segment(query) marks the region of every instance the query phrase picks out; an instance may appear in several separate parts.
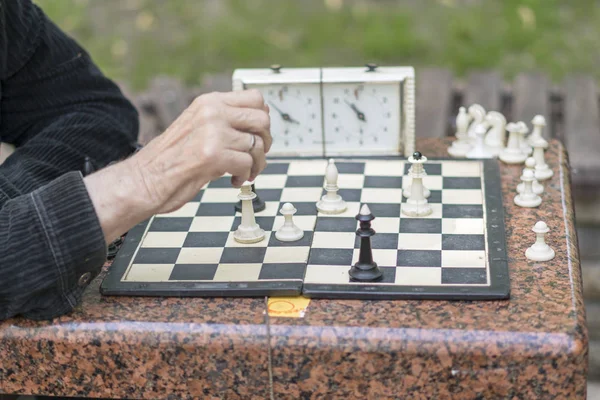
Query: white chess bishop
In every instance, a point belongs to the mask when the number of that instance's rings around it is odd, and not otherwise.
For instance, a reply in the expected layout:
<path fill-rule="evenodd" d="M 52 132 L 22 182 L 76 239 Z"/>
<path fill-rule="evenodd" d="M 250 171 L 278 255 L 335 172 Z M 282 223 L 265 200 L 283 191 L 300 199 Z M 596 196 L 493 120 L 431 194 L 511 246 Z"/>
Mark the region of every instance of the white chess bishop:
<path fill-rule="evenodd" d="M 283 204 L 282 208 L 279 210 L 284 217 L 284 224 L 276 231 L 275 235 L 277 239 L 281 241 L 288 242 L 296 241 L 302 239 L 304 235 L 304 231 L 294 224 L 292 217 L 298 210 L 290 203 L 288 202 Z"/>
<path fill-rule="evenodd" d="M 252 182 L 247 181 L 242 184 L 240 192 L 237 197 L 242 201 L 241 222 L 237 229 L 233 234 L 234 240 L 240 243 L 254 243 L 262 241 L 265 237 L 265 231 L 256 223 L 252 201 L 257 195 L 251 190 Z"/>
<path fill-rule="evenodd" d="M 416 152 L 408 158 L 408 161 L 412 163 L 411 172 L 412 181 L 410 189 L 410 195 L 405 203 L 401 205 L 401 212 L 406 215 L 416 217 L 429 215 L 432 213 L 432 209 L 424 195 L 423 190 L 423 177 L 425 176 L 423 164 L 428 159 L 419 152 Z"/>
<path fill-rule="evenodd" d="M 547 244 L 545 240 L 545 235 L 550 231 L 546 223 L 542 221 L 538 221 L 533 228 L 532 231 L 536 233 L 536 242 L 530 247 L 526 250 L 525 254 L 528 259 L 534 261 L 542 262 L 543 261 L 549 261 L 555 257 L 555 251 Z"/>
<path fill-rule="evenodd" d="M 456 139 L 448 149 L 448 153 L 453 157 L 464 157 L 471 148 L 472 146 L 469 139 L 468 134 L 469 123 L 471 118 L 467 112 L 465 107 L 460 107 L 459 112 L 456 118 Z"/>
<path fill-rule="evenodd" d="M 326 184 L 325 186 L 326 194 L 322 196 L 321 200 L 317 202 L 316 206 L 319 211 L 324 214 L 339 214 L 344 212 L 347 208 L 346 203 L 338 193 L 339 189 L 337 184 L 338 176 L 338 171 L 333 159 L 330 159 L 327 166 L 325 177 Z"/>

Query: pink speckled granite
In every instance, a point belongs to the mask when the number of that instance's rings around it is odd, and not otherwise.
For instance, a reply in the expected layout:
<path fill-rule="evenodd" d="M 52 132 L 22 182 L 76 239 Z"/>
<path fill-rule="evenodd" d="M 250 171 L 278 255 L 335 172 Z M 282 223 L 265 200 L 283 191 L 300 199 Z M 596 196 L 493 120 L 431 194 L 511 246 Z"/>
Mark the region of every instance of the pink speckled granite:
<path fill-rule="evenodd" d="M 523 167 L 502 165 L 501 172 L 505 208 L 511 287 L 511 300 L 486 302 L 312 300 L 303 319 L 270 318 L 274 392 L 283 398 L 365 398 L 388 399 L 401 398 L 409 393 L 411 399 L 480 399 L 487 398 L 554 399 L 585 399 L 588 343 L 582 292 L 581 275 L 569 182 L 568 160 L 561 144 L 553 140 L 547 154 L 547 161 L 555 172 L 554 178 L 547 182 L 542 205 L 536 209 L 519 208 L 513 204 L 514 190 Z M 526 260 L 524 253 L 536 238 L 531 229 L 537 220 L 544 220 L 551 228 L 546 240 L 558 253 L 553 261 L 536 263 Z M 428 139 L 418 141 L 418 149 L 430 158 L 447 157 L 448 140 Z"/>
<path fill-rule="evenodd" d="M 265 299 L 180 299 L 103 297 L 98 293 L 99 278 L 87 289 L 83 304 L 74 313 L 47 323 L 14 319 L 0 323 L 0 392 L 123 398 L 269 399 L 270 391 L 269 362 L 272 369 L 274 399 L 386 399 L 391 398 L 478 399 L 514 398 L 523 399 L 585 399 L 588 348 L 578 251 L 570 189 L 568 161 L 562 145 L 553 140 L 546 158 L 556 174 L 546 186 L 543 205 L 538 209 L 523 209 L 513 205 L 512 198 L 521 168 L 502 165 L 502 179 L 506 210 L 507 243 L 510 249 L 511 299 L 507 301 L 481 302 L 312 300 L 303 318 L 265 318 Z M 530 228 L 541 218 L 552 228 L 547 238 L 558 254 L 554 260 L 545 264 L 526 261 L 523 251 L 535 240 Z M 445 156 L 449 140 L 418 139 L 418 148 L 430 158 Z"/>

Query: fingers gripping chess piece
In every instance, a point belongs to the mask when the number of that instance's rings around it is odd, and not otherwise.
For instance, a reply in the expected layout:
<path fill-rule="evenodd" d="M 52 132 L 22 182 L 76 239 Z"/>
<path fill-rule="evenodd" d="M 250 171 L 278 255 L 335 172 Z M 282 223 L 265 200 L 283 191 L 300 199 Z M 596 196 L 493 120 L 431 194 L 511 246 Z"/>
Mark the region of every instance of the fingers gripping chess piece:
<path fill-rule="evenodd" d="M 533 129 L 531 134 L 528 138 L 528 144 L 532 147 L 535 142 L 540 138 L 543 138 L 542 131 L 546 125 L 546 121 L 543 115 L 536 115 L 532 120 Z"/>
<path fill-rule="evenodd" d="M 411 171 L 412 181 L 410 191 L 410 195 L 405 203 L 401 205 L 401 212 L 406 215 L 411 216 L 425 216 L 432 213 L 432 209 L 424 195 L 423 190 L 423 184 L 422 180 L 424 176 L 424 171 L 423 164 L 428 159 L 419 152 L 415 152 L 412 156 L 409 157 L 408 161 L 412 163 Z"/>
<path fill-rule="evenodd" d="M 522 163 L 526 160 L 527 154 L 521 152 L 519 134 L 520 136 L 520 128 L 518 124 L 511 122 L 506 125 L 506 129 L 509 133 L 509 136 L 507 145 L 502 151 L 499 156 L 500 160 L 508 164 L 518 164 Z"/>
<path fill-rule="evenodd" d="M 453 157 L 464 157 L 471 148 L 472 146 L 469 140 L 468 135 L 469 121 L 470 123 L 471 117 L 467 113 L 465 107 L 460 107 L 459 112 L 456 118 L 456 139 L 448 149 L 448 153 Z"/>
<path fill-rule="evenodd" d="M 541 197 L 533 192 L 532 184 L 535 179 L 534 172 L 528 169 L 525 169 L 522 174 L 521 179 L 523 183 L 523 191 L 517 194 L 514 198 L 514 203 L 521 207 L 526 207 L 530 208 L 539 206 L 542 201 Z"/>
<path fill-rule="evenodd" d="M 536 161 L 535 172 L 535 176 L 538 181 L 543 181 L 549 179 L 553 176 L 553 172 L 545 161 L 545 151 L 548 147 L 548 142 L 544 139 L 540 137 L 533 144 L 533 157 Z"/>
<path fill-rule="evenodd" d="M 326 182 L 325 189 L 327 193 L 322 196 L 321 200 L 317 202 L 316 206 L 319 211 L 325 214 L 339 214 L 345 211 L 347 208 L 345 201 L 337 193 L 339 189 L 337 185 L 338 175 L 338 171 L 333 159 L 330 159 L 327 166 L 325 177 Z"/>
<path fill-rule="evenodd" d="M 485 146 L 485 136 L 487 131 L 485 126 L 480 124 L 475 128 L 475 132 L 476 136 L 475 143 L 473 149 L 468 152 L 466 156 L 467 158 L 472 159 L 493 158 L 493 154 L 488 151 Z"/>
<path fill-rule="evenodd" d="M 532 190 L 534 193 L 539 195 L 543 193 L 544 189 L 543 185 L 539 183 L 537 179 L 534 179 L 533 183 L 532 184 Z M 530 170 L 535 173 L 535 167 L 536 163 L 534 158 L 533 157 L 529 157 L 525 162 L 526 169 Z M 524 183 L 519 183 L 521 184 L 518 184 L 516 189 L 518 193 L 522 193 L 524 190 Z"/>
<path fill-rule="evenodd" d="M 361 241 L 358 261 L 352 266 L 349 272 L 349 275 L 352 281 L 367 282 L 371 282 L 381 280 L 383 273 L 374 260 L 373 257 L 370 237 L 376 233 L 371 227 L 371 221 L 376 218 L 372 215 L 368 206 L 364 204 L 355 218 L 360 222 L 360 228 L 355 232 Z"/>
<path fill-rule="evenodd" d="M 555 251 L 546 243 L 545 238 L 546 233 L 550 231 L 546 223 L 542 221 L 538 221 L 535 225 L 532 230 L 532 231 L 536 233 L 536 242 L 530 247 L 526 250 L 525 254 L 528 259 L 534 261 L 549 261 L 555 257 Z"/>
<path fill-rule="evenodd" d="M 304 231 L 295 225 L 292 219 L 293 215 L 298 211 L 290 202 L 284 203 L 280 211 L 284 218 L 284 224 L 276 231 L 275 235 L 278 240 L 286 242 L 296 241 L 301 239 L 304 235 Z"/>
<path fill-rule="evenodd" d="M 252 201 L 257 195 L 251 191 L 251 182 L 246 182 L 241 186 L 241 190 L 237 197 L 242 201 L 242 211 L 241 222 L 237 229 L 234 233 L 233 236 L 236 241 L 240 243 L 254 243 L 262 241 L 265 237 L 265 231 L 256 223 Z"/>

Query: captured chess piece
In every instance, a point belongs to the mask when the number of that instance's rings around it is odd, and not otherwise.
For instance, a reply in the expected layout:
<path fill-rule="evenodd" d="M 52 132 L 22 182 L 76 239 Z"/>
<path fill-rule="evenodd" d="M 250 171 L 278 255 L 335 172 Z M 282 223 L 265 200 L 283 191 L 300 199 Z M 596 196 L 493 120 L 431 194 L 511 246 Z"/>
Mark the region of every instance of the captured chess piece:
<path fill-rule="evenodd" d="M 532 148 L 534 143 L 540 138 L 543 138 L 542 132 L 544 127 L 546 126 L 546 121 L 543 115 L 536 115 L 532 120 L 533 129 L 531 134 L 528 138 L 528 143 Z"/>
<path fill-rule="evenodd" d="M 517 194 L 514 198 L 514 203 L 521 207 L 529 207 L 527 208 L 537 207 L 541 204 L 542 200 L 540 196 L 533 192 L 532 184 L 535 179 L 534 172 L 528 169 L 525 169 L 522 174 L 521 179 L 523 183 L 523 191 Z"/>
<path fill-rule="evenodd" d="M 474 145 L 472 149 L 467 153 L 466 157 L 470 159 L 479 159 L 492 158 L 495 156 L 490 152 L 489 152 L 485 145 L 485 136 L 487 132 L 486 128 L 483 124 L 479 124 L 474 131 L 476 136 Z"/>
<path fill-rule="evenodd" d="M 509 133 L 507 145 L 502 151 L 499 156 L 499 159 L 505 163 L 510 164 L 520 164 L 524 162 L 528 156 L 528 155 L 522 152 L 520 145 L 520 137 L 521 127 L 517 123 L 511 122 L 506 125 L 506 129 Z"/>
<path fill-rule="evenodd" d="M 529 131 L 528 127 L 527 126 L 523 121 L 520 121 L 517 123 L 520 129 L 519 130 L 519 139 L 521 151 L 525 154 L 529 156 L 532 152 L 532 148 L 529 144 L 528 142 L 528 138 L 526 138 L 526 136 Z"/>
<path fill-rule="evenodd" d="M 543 181 L 549 179 L 553 176 L 553 171 L 548 165 L 545 160 L 545 151 L 548 147 L 548 142 L 544 139 L 540 137 L 533 142 L 533 157 L 536 161 L 535 172 L 535 176 L 538 181 Z"/>
<path fill-rule="evenodd" d="M 364 282 L 372 282 L 380 280 L 383 276 L 383 272 L 374 261 L 373 257 L 370 237 L 376 233 L 371 227 L 371 221 L 375 219 L 366 203 L 362 205 L 358 215 L 355 218 L 360 222 L 360 226 L 355 233 L 361 240 L 358 261 L 349 269 L 349 274 L 351 281 Z"/>
<path fill-rule="evenodd" d="M 93 164 L 89 156 L 86 156 L 84 160 L 83 173 L 84 176 L 88 176 L 94 172 L 95 172 L 95 169 Z"/>
<path fill-rule="evenodd" d="M 496 158 L 502 151 L 504 147 L 506 138 L 506 124 L 507 124 L 505 116 L 499 112 L 495 111 L 489 111 L 485 117 L 485 121 L 490 127 L 485 138 L 485 146 L 488 152 L 490 152 Z"/>
<path fill-rule="evenodd" d="M 545 235 L 550 231 L 546 223 L 542 221 L 538 221 L 532 229 L 532 231 L 536 233 L 536 242 L 530 247 L 526 250 L 525 254 L 528 259 L 534 261 L 542 262 L 543 261 L 549 261 L 555 257 L 555 251 L 547 244 L 545 240 Z"/>
<path fill-rule="evenodd" d="M 233 234 L 235 240 L 240 243 L 254 243 L 259 242 L 265 238 L 265 231 L 256 223 L 252 204 L 252 200 L 257 196 L 251 189 L 251 182 L 246 182 L 241 186 L 241 190 L 238 196 L 242 203 L 242 211 L 241 222 L 237 229 Z"/>
<path fill-rule="evenodd" d="M 469 123 L 471 118 L 467 112 L 465 107 L 460 107 L 459 112 L 456 118 L 456 139 L 448 149 L 448 153 L 453 157 L 464 157 L 471 148 L 472 146 L 469 140 L 468 133 Z"/>
<path fill-rule="evenodd" d="M 472 120 L 468 130 L 468 137 L 470 142 L 474 143 L 476 136 L 475 129 L 478 125 L 482 124 L 486 125 L 485 119 L 486 115 L 486 111 L 482 105 L 478 104 L 472 104 L 468 110 L 468 114 L 471 116 Z"/>
<path fill-rule="evenodd" d="M 297 209 L 290 203 L 288 202 L 283 204 L 282 208 L 279 210 L 284 217 L 284 224 L 276 231 L 275 235 L 278 240 L 285 242 L 291 242 L 299 240 L 304 236 L 304 231 L 295 225 L 292 218 L 297 211 Z"/>
<path fill-rule="evenodd" d="M 326 182 L 325 189 L 327 193 L 317 202 L 316 206 L 319 212 L 326 214 L 339 214 L 344 212 L 347 208 L 346 203 L 338 193 L 339 188 L 337 184 L 338 176 L 338 171 L 333 159 L 330 159 L 327 166 L 325 177 Z"/>
<path fill-rule="evenodd" d="M 255 214 L 256 213 L 264 210 L 266 206 L 264 202 L 260 198 L 256 192 L 255 184 L 253 183 L 251 187 L 252 192 L 257 196 L 253 199 L 252 203 Z M 242 202 L 238 201 L 235 206 L 235 211 L 237 212 L 241 212 L 242 210 Z"/>
<path fill-rule="evenodd" d="M 425 216 L 432 213 L 432 209 L 424 195 L 423 177 L 425 176 L 423 164 L 428 159 L 418 151 L 408 158 L 408 161 L 412 163 L 411 172 L 412 182 L 410 188 L 410 195 L 405 203 L 401 205 L 401 212 L 406 215 L 411 216 Z"/>
<path fill-rule="evenodd" d="M 543 193 L 544 189 L 543 185 L 539 183 L 537 179 L 534 179 L 532 185 L 532 190 L 534 193 L 539 195 Z M 527 169 L 533 172 L 535 172 L 535 167 L 536 163 L 534 158 L 533 157 L 529 157 L 525 162 L 525 169 Z M 518 193 L 522 193 L 524 190 L 524 183 L 519 183 L 516 189 Z"/>

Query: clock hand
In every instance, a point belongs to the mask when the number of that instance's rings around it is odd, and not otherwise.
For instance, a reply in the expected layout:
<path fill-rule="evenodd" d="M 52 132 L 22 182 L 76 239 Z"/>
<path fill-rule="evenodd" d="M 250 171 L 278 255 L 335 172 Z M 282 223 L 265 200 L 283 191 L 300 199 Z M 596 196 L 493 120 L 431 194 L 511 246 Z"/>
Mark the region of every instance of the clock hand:
<path fill-rule="evenodd" d="M 346 104 L 348 104 L 356 114 L 359 120 L 366 122 L 365 114 L 358 110 L 354 103 L 353 105 L 346 100 L 345 99 Z"/>
<path fill-rule="evenodd" d="M 280 114 L 283 120 L 287 122 L 298 124 L 299 124 L 299 122 L 293 119 L 289 114 L 285 113 L 281 110 L 274 104 L 270 102 L 269 102 Z"/>

